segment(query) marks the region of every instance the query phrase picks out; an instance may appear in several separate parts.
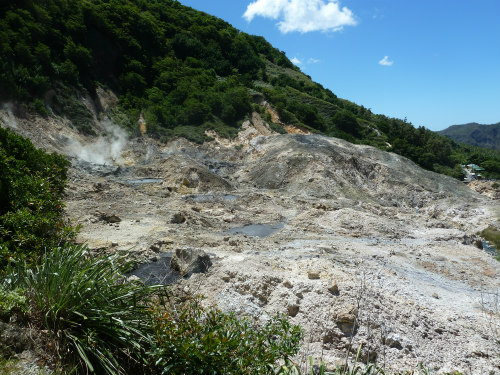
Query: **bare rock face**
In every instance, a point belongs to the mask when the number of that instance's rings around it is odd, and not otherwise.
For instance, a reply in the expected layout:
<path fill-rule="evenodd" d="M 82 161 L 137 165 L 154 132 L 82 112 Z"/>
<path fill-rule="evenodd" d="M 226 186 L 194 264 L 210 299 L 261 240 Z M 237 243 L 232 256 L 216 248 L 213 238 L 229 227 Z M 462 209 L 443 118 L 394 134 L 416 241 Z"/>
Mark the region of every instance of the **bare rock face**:
<path fill-rule="evenodd" d="M 481 180 L 476 180 L 468 183 L 469 187 L 478 192 L 495 200 L 500 200 L 500 187 L 498 182 L 489 181 Z"/>
<path fill-rule="evenodd" d="M 286 313 L 291 323 L 300 325 L 306 332 L 301 358 L 313 358 L 331 368 L 344 361 L 350 350 L 360 348 L 360 358 L 386 364 L 385 374 L 414 371 L 417 359 L 433 373 L 440 375 L 457 371 L 475 374 L 500 374 L 500 321 L 498 295 L 500 288 L 500 262 L 477 246 L 479 233 L 490 225 L 497 225 L 500 207 L 488 194 L 480 194 L 459 181 L 420 168 L 404 157 L 368 146 L 355 145 L 339 139 L 304 134 L 270 135 L 265 124 L 253 113 L 236 139 L 230 140 L 214 136 L 214 141 L 199 146 L 180 138 L 163 144 L 145 137 L 129 140 L 119 158 L 109 166 L 75 160 L 68 177 L 67 216 L 82 227 L 77 239 L 96 251 L 128 253 L 133 260 L 164 259 L 162 254 L 177 248 L 170 266 L 190 278 L 178 279 L 178 287 L 204 295 L 207 303 L 216 305 L 222 310 L 240 313 L 262 322 L 277 313 Z M 79 140 L 83 146 L 96 143 L 94 138 L 84 139 L 65 125 L 64 119 L 52 118 L 31 120 L 17 119 L 17 131 L 30 137 L 38 147 L 61 152 L 61 138 Z M 278 227 L 261 237 L 233 229 L 279 222 Z M 104 225 L 95 212 L 111 212 L 121 219 L 120 224 Z M 186 219 L 180 226 L 172 217 L 179 212 Z M 154 245 L 166 239 L 165 246 Z"/>
<path fill-rule="evenodd" d="M 9 356 L 17 353 L 21 353 L 22 351 L 32 349 L 33 345 L 32 340 L 30 340 L 29 333 L 27 329 L 22 328 L 15 325 L 5 323 L 0 321 L 0 347 L 2 354 L 8 357 Z"/>
<path fill-rule="evenodd" d="M 184 276 L 189 276 L 194 273 L 203 273 L 207 272 L 212 265 L 210 258 L 203 250 L 198 249 L 186 248 L 176 249 L 175 254 L 172 258 L 170 262 L 170 267 L 174 270 L 178 271 Z"/>
<path fill-rule="evenodd" d="M 346 141 L 315 135 L 288 135 L 260 138 L 256 143 L 262 156 L 260 162 L 252 165 L 247 177 L 258 187 L 270 189 L 283 189 L 287 191 L 300 191 L 314 197 L 327 198 L 338 196 L 365 200 L 369 198 L 376 199 L 382 206 L 397 206 L 403 204 L 414 207 L 422 206 L 431 200 L 451 195 L 470 197 L 470 190 L 452 178 L 423 170 L 407 159 L 396 154 L 385 152 L 369 146 L 354 145 Z"/>

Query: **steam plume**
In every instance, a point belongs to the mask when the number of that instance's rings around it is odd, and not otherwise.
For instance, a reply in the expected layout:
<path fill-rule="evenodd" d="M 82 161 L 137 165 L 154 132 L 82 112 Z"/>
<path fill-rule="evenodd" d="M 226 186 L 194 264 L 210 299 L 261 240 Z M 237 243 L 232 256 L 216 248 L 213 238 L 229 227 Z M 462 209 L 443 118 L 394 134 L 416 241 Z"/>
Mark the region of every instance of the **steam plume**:
<path fill-rule="evenodd" d="M 94 142 L 86 144 L 83 144 L 79 141 L 75 139 L 71 139 L 66 146 L 65 149 L 67 153 L 80 159 L 95 164 L 107 165 L 114 164 L 120 164 L 123 162 L 121 154 L 128 141 L 128 135 L 123 129 L 114 124 L 109 121 L 103 121 L 102 124 L 107 133 L 106 136 L 100 137 Z"/>
<path fill-rule="evenodd" d="M 16 119 L 12 111 L 12 104 L 10 103 L 6 103 L 2 104 L 2 113 L 0 113 L 0 120 L 8 127 L 12 129 L 16 129 L 18 128 L 18 124 Z"/>

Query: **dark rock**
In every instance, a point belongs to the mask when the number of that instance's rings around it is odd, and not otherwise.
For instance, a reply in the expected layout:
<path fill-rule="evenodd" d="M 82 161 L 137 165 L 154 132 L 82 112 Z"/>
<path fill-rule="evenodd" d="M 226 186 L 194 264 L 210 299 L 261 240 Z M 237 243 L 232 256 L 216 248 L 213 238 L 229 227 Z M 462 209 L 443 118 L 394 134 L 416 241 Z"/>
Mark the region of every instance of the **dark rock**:
<path fill-rule="evenodd" d="M 323 336 L 322 339 L 323 344 L 330 344 L 339 342 L 342 336 L 342 332 L 341 332 L 337 329 L 333 328 L 326 331 Z"/>
<path fill-rule="evenodd" d="M 178 271 L 184 276 L 189 276 L 194 273 L 203 273 L 207 272 L 212 265 L 209 255 L 202 250 L 198 249 L 186 248 L 181 249 L 176 249 L 175 254 L 172 258 L 170 262 L 170 267 L 174 270 Z"/>
<path fill-rule="evenodd" d="M 299 306 L 295 304 L 291 305 L 290 305 L 287 307 L 288 313 L 289 316 L 294 317 L 298 314 L 299 310 Z"/>
<path fill-rule="evenodd" d="M 334 281 L 333 280 L 331 284 L 328 288 L 328 291 L 332 294 L 338 296 L 339 294 L 339 289 L 337 283 Z"/>
<path fill-rule="evenodd" d="M 395 348 L 399 350 L 403 349 L 402 340 L 401 336 L 397 334 L 392 333 L 390 334 L 389 334 L 385 340 L 385 344 L 392 348 Z"/>
<path fill-rule="evenodd" d="M 97 212 L 96 215 L 100 220 L 110 224 L 113 223 L 117 223 L 121 222 L 121 218 L 117 215 L 115 214 L 111 214 L 103 212 Z"/>
<path fill-rule="evenodd" d="M 308 271 L 308 278 L 312 280 L 315 280 L 320 279 L 320 273 L 316 271 Z"/>
<path fill-rule="evenodd" d="M 352 306 L 344 309 L 344 310 L 337 314 L 336 323 L 339 328 L 346 336 L 350 336 L 356 333 L 358 328 L 357 319 L 357 307 Z"/>
<path fill-rule="evenodd" d="M 33 340 L 30 339 L 30 334 L 29 330 L 12 324 L 5 323 L 0 321 L 0 352 L 3 356 L 8 357 L 21 352 L 32 349 L 33 345 Z"/>
<path fill-rule="evenodd" d="M 180 224 L 185 222 L 186 221 L 186 217 L 181 213 L 178 213 L 174 214 L 171 220 L 171 223 L 176 224 Z"/>
<path fill-rule="evenodd" d="M 377 359 L 378 355 L 377 351 L 373 348 L 368 348 L 364 344 L 359 352 L 359 356 L 358 359 L 360 362 L 367 363 L 375 363 Z M 354 355 L 355 354 L 357 354 L 357 348 L 353 348 Z"/>

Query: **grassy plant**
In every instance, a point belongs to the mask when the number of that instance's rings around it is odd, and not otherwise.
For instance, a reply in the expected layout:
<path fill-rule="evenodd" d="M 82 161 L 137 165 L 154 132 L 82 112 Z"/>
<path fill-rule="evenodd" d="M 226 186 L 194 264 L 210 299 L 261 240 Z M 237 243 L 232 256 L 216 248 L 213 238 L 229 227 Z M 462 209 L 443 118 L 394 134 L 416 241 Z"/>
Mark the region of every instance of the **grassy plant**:
<path fill-rule="evenodd" d="M 155 288 L 146 286 L 140 283 L 123 283 L 121 274 L 130 269 L 130 264 L 117 257 L 105 258 L 90 257 L 84 246 L 70 246 L 62 248 L 57 248 L 43 257 L 40 265 L 32 269 L 20 268 L 9 268 L 6 280 L 10 281 L 10 288 L 23 287 L 31 303 L 31 321 L 48 330 L 56 344 L 55 350 L 59 357 L 88 373 L 97 373 L 116 374 L 125 373 L 126 369 L 141 363 L 144 348 L 149 347 L 151 328 L 147 303 Z"/>
<path fill-rule="evenodd" d="M 159 307 L 154 312 L 156 343 L 151 356 L 162 374 L 274 374 L 276 364 L 280 361 L 289 361 L 289 358 L 297 353 L 302 334 L 298 326 L 291 326 L 284 317 L 277 316 L 269 320 L 265 325 L 260 327 L 245 318 L 239 318 L 231 313 L 224 313 L 214 308 L 202 308 L 199 299 L 193 299 L 185 303 L 165 309 Z"/>
<path fill-rule="evenodd" d="M 500 230 L 497 229 L 493 227 L 489 226 L 489 227 L 483 230 L 480 234 L 483 238 L 490 242 L 492 242 L 495 246 L 497 250 L 500 250 Z"/>
<path fill-rule="evenodd" d="M 18 360 L 14 359 L 4 359 L 0 357 L 0 374 L 10 374 L 15 372 L 13 371 L 19 371 L 18 362 Z"/>
<path fill-rule="evenodd" d="M 23 316 L 29 314 L 29 306 L 26 295 L 25 290 L 17 288 L 15 289 L 11 289 L 7 287 L 0 283 L 0 320 L 7 320 L 14 315 L 17 316 Z"/>
<path fill-rule="evenodd" d="M 487 241 L 493 244 L 497 252 L 497 260 L 499 260 L 500 262 L 500 230 L 491 226 L 489 226 L 480 233 L 480 236 L 484 238 Z"/>

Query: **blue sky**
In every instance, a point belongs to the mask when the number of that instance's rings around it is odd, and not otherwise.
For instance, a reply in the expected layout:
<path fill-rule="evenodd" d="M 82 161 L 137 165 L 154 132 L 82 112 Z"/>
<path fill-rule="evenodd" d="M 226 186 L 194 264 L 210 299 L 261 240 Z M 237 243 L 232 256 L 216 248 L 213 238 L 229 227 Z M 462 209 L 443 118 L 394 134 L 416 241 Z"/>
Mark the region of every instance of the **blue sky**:
<path fill-rule="evenodd" d="M 304 0 L 181 0 L 181 3 L 224 19 L 235 27 L 250 34 L 263 36 L 275 47 L 281 50 L 315 81 L 332 90 L 336 95 L 391 117 L 405 118 L 416 126 L 424 126 L 432 130 L 441 130 L 451 125 L 472 122 L 488 124 L 500 121 L 500 0 L 492 0 Z"/>

